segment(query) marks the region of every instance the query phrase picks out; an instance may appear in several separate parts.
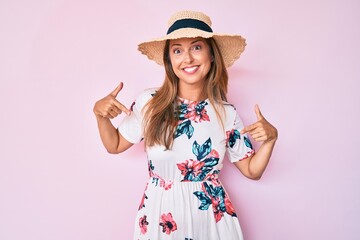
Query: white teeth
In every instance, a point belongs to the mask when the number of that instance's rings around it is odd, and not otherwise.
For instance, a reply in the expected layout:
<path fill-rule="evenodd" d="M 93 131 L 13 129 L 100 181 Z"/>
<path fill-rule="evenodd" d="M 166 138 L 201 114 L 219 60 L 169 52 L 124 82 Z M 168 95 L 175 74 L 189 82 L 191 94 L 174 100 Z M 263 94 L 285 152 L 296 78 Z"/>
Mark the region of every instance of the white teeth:
<path fill-rule="evenodd" d="M 195 67 L 185 68 L 184 67 L 184 71 L 185 71 L 190 73 L 194 71 L 199 67 L 197 66 L 193 66 Z"/>

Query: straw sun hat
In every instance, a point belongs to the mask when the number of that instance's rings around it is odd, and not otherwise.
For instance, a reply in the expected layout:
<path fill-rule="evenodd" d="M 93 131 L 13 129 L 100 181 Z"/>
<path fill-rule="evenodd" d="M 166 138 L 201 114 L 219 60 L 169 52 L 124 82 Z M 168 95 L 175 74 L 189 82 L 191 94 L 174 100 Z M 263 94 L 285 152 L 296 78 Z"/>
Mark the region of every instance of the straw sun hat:
<path fill-rule="evenodd" d="M 163 60 L 163 54 L 166 40 L 184 38 L 194 38 L 196 37 L 209 38 L 213 37 L 219 47 L 223 57 L 226 68 L 227 67 L 231 66 L 240 56 L 246 46 L 245 39 L 239 35 L 234 35 L 214 33 L 211 28 L 211 19 L 203 13 L 194 11 L 181 11 L 174 14 L 170 19 L 168 23 L 168 27 L 167 36 L 138 44 L 138 50 L 152 60 L 161 65 L 164 65 Z"/>

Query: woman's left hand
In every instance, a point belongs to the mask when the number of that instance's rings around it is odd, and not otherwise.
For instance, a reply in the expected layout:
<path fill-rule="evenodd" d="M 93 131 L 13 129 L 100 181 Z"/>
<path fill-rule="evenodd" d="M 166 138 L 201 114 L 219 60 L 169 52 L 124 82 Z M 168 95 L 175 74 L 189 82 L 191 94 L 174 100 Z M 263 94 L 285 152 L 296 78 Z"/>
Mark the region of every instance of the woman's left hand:
<path fill-rule="evenodd" d="M 255 111 L 257 118 L 257 122 L 255 122 L 255 123 L 245 127 L 241 132 L 241 134 L 243 134 L 248 133 L 255 141 L 260 142 L 268 142 L 273 141 L 274 143 L 277 139 L 278 135 L 277 129 L 266 120 L 262 114 L 260 110 L 258 105 L 256 103 L 255 107 Z"/>

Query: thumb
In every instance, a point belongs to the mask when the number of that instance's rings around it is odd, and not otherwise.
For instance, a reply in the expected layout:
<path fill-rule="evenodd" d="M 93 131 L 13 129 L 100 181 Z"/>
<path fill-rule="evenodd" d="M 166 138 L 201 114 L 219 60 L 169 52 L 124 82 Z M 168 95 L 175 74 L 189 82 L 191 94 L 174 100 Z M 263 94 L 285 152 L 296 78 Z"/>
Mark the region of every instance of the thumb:
<path fill-rule="evenodd" d="M 118 93 L 122 90 L 123 86 L 123 84 L 121 81 L 120 83 L 116 88 L 116 89 L 111 92 L 110 95 L 114 96 L 112 97 L 117 97 Z"/>
<path fill-rule="evenodd" d="M 265 119 L 264 118 L 262 114 L 258 105 L 257 103 L 255 106 L 255 111 L 257 118 L 257 120 Z"/>

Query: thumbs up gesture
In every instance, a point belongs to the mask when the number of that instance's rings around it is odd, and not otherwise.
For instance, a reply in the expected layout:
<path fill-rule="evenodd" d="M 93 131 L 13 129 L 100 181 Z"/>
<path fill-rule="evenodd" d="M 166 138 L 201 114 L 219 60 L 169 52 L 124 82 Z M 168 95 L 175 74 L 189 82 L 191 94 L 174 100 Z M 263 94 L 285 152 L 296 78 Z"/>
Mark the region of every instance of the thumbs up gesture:
<path fill-rule="evenodd" d="M 112 119 L 116 117 L 123 112 L 124 112 L 128 115 L 130 114 L 130 110 L 127 108 L 116 99 L 117 96 L 122 89 L 123 87 L 123 83 L 121 82 L 111 93 L 102 99 L 96 102 L 94 107 L 93 110 L 96 116 L 104 117 L 107 118 Z"/>
<path fill-rule="evenodd" d="M 278 136 L 277 129 L 273 126 L 265 119 L 260 110 L 258 105 L 256 103 L 255 107 L 255 111 L 257 118 L 257 122 L 255 122 L 255 123 L 245 127 L 241 132 L 241 134 L 243 134 L 248 133 L 255 141 L 260 142 L 268 142 L 273 141 L 275 142 Z"/>

